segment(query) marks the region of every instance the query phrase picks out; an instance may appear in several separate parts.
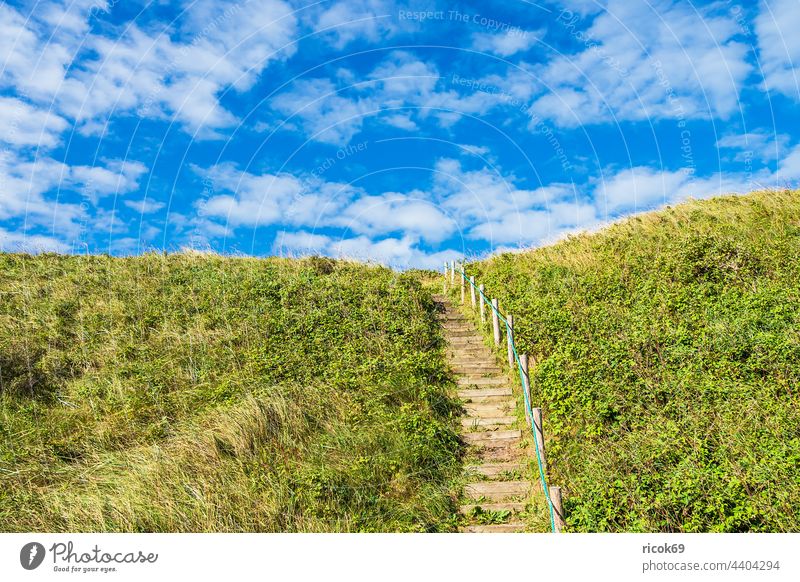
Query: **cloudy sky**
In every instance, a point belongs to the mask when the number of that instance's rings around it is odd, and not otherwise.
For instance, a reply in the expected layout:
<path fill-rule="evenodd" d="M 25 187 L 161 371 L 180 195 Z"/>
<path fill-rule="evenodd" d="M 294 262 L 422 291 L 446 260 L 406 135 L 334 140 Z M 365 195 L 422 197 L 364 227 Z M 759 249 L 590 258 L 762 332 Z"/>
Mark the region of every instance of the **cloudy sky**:
<path fill-rule="evenodd" d="M 398 267 L 440 267 L 445 260 L 549 242 L 570 232 L 594 228 L 615 218 L 687 199 L 796 184 L 800 174 L 800 0 L 690 2 L 634 0 L 547 2 L 394 2 L 390 0 L 309 0 L 69 1 L 0 2 L 0 248 L 123 255 L 188 247 L 257 255 L 315 253 L 371 259 Z"/>

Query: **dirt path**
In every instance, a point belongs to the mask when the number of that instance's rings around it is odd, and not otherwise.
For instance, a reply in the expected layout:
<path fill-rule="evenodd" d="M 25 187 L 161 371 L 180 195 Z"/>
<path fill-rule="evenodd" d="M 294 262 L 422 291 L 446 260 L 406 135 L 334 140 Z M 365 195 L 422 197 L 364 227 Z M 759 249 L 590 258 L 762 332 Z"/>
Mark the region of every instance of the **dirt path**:
<path fill-rule="evenodd" d="M 526 526 L 522 519 L 535 485 L 521 476 L 529 474 L 522 450 L 523 442 L 515 411 L 516 401 L 507 377 L 498 365 L 495 356 L 485 344 L 480 332 L 472 322 L 455 309 L 445 296 L 435 296 L 439 309 L 439 316 L 448 343 L 447 352 L 448 362 L 458 378 L 458 396 L 464 401 L 467 414 L 462 420 L 463 439 L 470 445 L 469 460 L 465 470 L 464 504 L 460 507 L 469 524 L 462 530 L 468 532 L 524 532 Z"/>

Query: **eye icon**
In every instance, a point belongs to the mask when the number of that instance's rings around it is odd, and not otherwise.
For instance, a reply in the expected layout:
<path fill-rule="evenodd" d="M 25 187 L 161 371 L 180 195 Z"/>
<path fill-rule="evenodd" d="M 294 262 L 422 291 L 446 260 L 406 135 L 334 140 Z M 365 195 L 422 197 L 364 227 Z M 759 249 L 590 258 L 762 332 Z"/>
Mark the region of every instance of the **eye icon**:
<path fill-rule="evenodd" d="M 23 568 L 27 570 L 33 570 L 40 566 L 44 559 L 45 555 L 45 549 L 43 545 L 37 542 L 30 542 L 23 546 L 20 552 L 20 562 Z"/>

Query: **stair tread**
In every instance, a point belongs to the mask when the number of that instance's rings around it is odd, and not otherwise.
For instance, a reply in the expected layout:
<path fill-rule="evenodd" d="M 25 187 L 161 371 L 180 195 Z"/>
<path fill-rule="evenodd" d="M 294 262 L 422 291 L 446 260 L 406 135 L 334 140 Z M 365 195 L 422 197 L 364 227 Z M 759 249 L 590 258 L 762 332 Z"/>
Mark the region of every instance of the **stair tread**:
<path fill-rule="evenodd" d="M 509 481 L 478 481 L 471 483 L 465 484 L 465 490 L 480 492 L 487 491 L 513 491 L 526 492 L 531 490 L 533 482 L 528 480 L 513 480 Z"/>
<path fill-rule="evenodd" d="M 465 469 L 465 474 L 471 476 L 496 477 L 515 472 L 522 473 L 525 469 L 524 465 L 517 461 L 507 461 L 503 462 L 491 462 L 480 464 L 476 464 L 468 465 Z"/>
<path fill-rule="evenodd" d="M 512 392 L 510 388 L 498 387 L 495 388 L 458 390 L 458 396 L 463 399 L 467 399 L 479 397 L 494 396 L 511 396 Z"/>
<path fill-rule="evenodd" d="M 499 386 L 509 384 L 508 380 L 504 378 L 492 377 L 478 377 L 474 378 L 459 378 L 457 382 L 459 386 L 469 386 L 473 385 L 478 386 Z"/>
<path fill-rule="evenodd" d="M 483 441 L 512 440 L 517 440 L 521 438 L 521 430 L 498 430 L 496 431 L 484 431 L 472 433 L 466 433 L 463 437 L 469 442 Z"/>
<path fill-rule="evenodd" d="M 503 416 L 507 415 L 514 410 L 515 406 L 513 400 L 509 399 L 499 403 L 491 403 L 487 404 L 481 403 L 468 403 L 464 404 L 464 409 L 469 416 Z"/>
<path fill-rule="evenodd" d="M 461 423 L 463 427 L 475 427 L 498 426 L 504 426 L 513 424 L 516 419 L 514 416 L 504 416 L 488 417 L 472 416 L 462 419 Z"/>
<path fill-rule="evenodd" d="M 508 524 L 476 525 L 467 526 L 463 531 L 466 533 L 521 533 L 525 531 L 525 524 L 521 523 L 510 523 Z"/>
<path fill-rule="evenodd" d="M 506 511 L 519 512 L 524 511 L 526 504 L 525 502 L 480 502 L 482 503 L 466 504 L 460 506 L 460 511 L 465 514 L 469 513 L 476 508 L 480 508 L 485 511 Z"/>

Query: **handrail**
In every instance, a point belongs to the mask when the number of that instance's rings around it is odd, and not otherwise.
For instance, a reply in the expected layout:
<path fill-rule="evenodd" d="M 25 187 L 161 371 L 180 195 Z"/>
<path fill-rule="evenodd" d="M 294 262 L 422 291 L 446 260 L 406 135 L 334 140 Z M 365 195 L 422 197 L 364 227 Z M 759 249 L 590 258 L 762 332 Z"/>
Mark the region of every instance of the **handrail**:
<path fill-rule="evenodd" d="M 524 400 L 527 416 L 531 420 L 530 424 L 533 438 L 540 478 L 547 503 L 549 511 L 551 529 L 555 533 L 556 531 L 554 506 L 550 495 L 538 441 L 536 437 L 535 428 L 533 420 L 533 412 L 527 391 L 523 389 Z M 461 277 L 474 288 L 475 288 L 483 301 L 490 306 L 499 319 L 505 324 L 508 340 L 512 350 L 514 359 L 517 365 L 521 383 L 524 387 L 525 383 L 524 374 L 524 370 L 515 343 L 513 329 L 507 318 L 503 316 L 476 284 L 468 278 L 462 265 L 459 270 Z"/>

